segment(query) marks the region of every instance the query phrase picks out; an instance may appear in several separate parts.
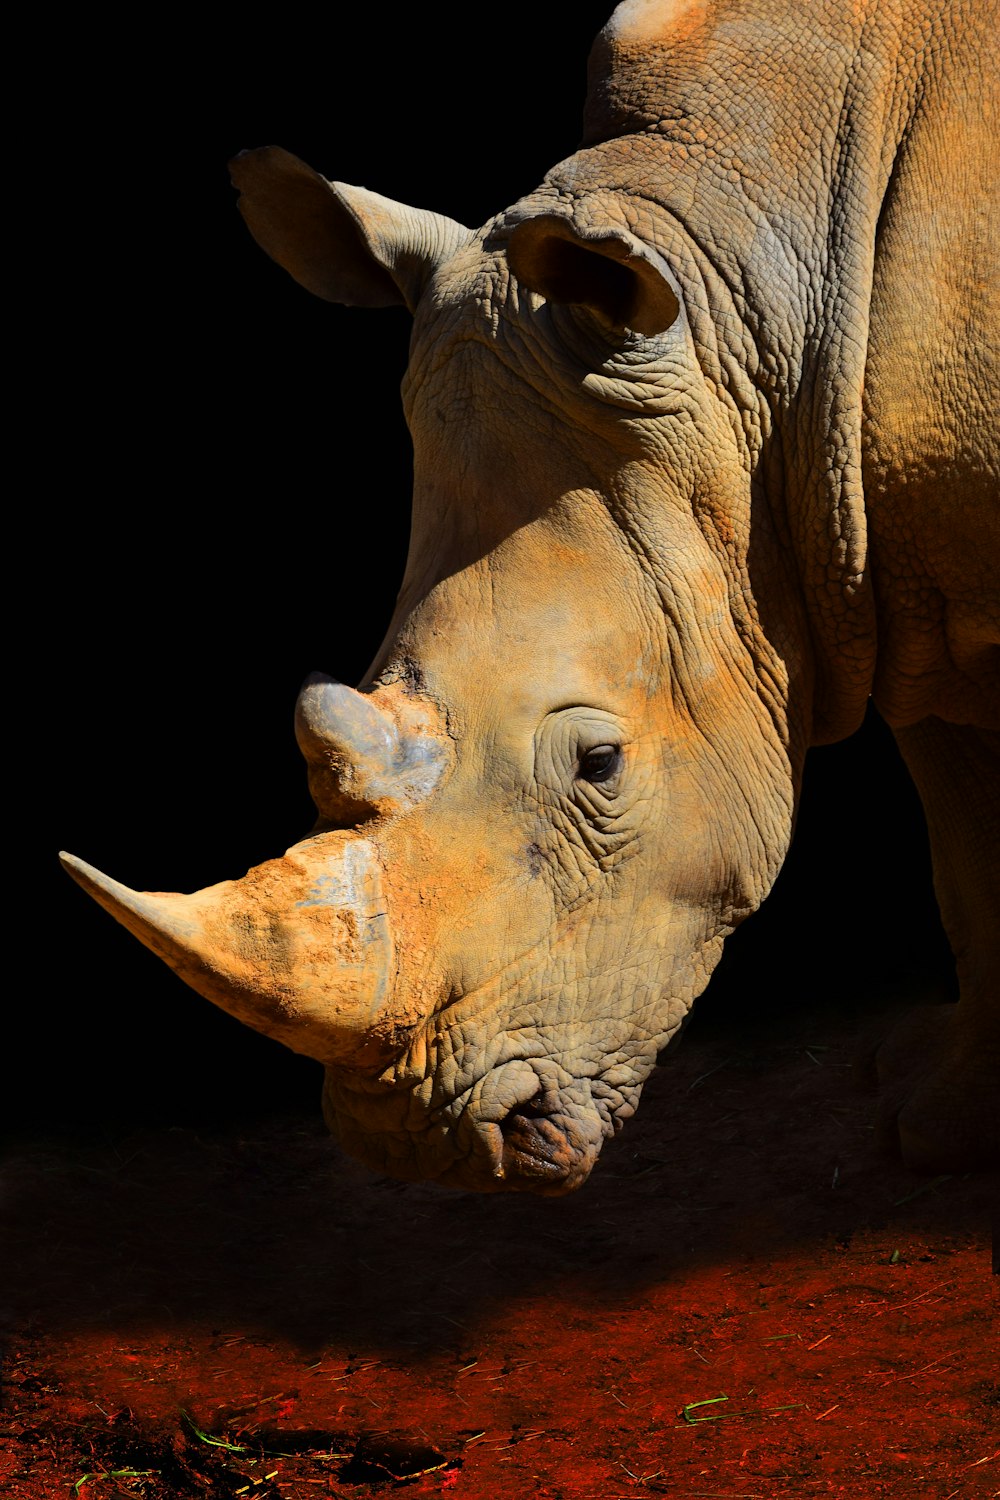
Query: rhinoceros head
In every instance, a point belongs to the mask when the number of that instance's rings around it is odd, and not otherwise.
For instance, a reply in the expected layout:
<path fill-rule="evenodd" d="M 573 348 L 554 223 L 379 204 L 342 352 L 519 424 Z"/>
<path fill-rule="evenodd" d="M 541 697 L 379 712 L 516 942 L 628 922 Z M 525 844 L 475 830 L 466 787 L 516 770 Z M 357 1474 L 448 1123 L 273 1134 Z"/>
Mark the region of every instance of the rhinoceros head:
<path fill-rule="evenodd" d="M 376 306 L 403 300 L 416 315 L 405 399 L 415 450 L 413 534 L 406 577 L 384 648 L 359 692 L 318 673 L 303 686 L 295 723 L 320 818 L 312 836 L 245 876 L 190 896 L 137 894 L 71 860 L 76 878 L 196 989 L 243 1021 L 326 1064 L 325 1115 L 344 1145 L 378 1170 L 481 1190 L 569 1191 L 586 1179 L 602 1145 L 634 1111 L 644 1080 L 710 974 L 727 932 L 763 899 L 788 844 L 796 755 L 783 716 L 789 668 L 755 615 L 746 585 L 750 458 L 730 405 L 701 367 L 679 280 L 650 228 L 608 202 L 554 181 L 479 232 L 321 178 L 298 160 L 274 148 L 238 157 L 234 170 L 247 223 L 263 247 L 309 288 L 328 299 Z"/>

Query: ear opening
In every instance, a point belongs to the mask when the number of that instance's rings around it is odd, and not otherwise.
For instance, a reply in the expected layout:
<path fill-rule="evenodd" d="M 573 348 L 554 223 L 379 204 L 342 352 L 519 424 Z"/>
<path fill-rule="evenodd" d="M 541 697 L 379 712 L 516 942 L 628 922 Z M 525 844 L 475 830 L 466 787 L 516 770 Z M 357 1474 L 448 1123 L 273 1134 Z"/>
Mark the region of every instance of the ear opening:
<path fill-rule="evenodd" d="M 563 216 L 542 215 L 520 222 L 512 231 L 508 246 L 508 263 L 520 282 L 552 303 L 590 307 L 617 328 L 630 329 L 648 337 L 662 332 L 672 325 L 679 313 L 679 302 L 654 252 L 626 231 L 611 229 L 585 234 Z"/>

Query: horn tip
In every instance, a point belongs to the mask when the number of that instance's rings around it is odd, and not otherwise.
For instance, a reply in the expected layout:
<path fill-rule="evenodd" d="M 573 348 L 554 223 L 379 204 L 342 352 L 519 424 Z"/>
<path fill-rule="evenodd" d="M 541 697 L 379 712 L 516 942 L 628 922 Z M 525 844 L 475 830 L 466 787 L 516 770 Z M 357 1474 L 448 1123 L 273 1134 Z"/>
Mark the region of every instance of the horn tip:
<path fill-rule="evenodd" d="M 60 850 L 59 858 L 63 868 L 85 891 L 100 901 L 102 897 L 113 896 L 120 899 L 125 896 L 135 896 L 133 892 L 85 861 L 74 855 Z"/>
<path fill-rule="evenodd" d="M 169 893 L 136 891 L 112 878 L 75 856 L 61 852 L 60 859 L 63 867 L 82 889 L 113 917 L 125 926 L 148 947 L 164 956 L 162 942 L 190 941 L 197 928 L 197 920 L 190 911 L 191 898 Z"/>
<path fill-rule="evenodd" d="M 78 857 L 66 851 L 59 851 L 58 858 L 64 870 L 75 880 L 81 883 L 85 881 L 92 881 L 101 878 L 101 872 Z"/>

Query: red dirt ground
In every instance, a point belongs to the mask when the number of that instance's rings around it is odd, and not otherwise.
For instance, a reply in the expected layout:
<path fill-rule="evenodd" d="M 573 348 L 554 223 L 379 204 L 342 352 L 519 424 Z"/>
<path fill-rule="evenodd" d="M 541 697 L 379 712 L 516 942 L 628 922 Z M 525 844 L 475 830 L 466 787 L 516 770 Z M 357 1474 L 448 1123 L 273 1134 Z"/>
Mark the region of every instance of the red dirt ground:
<path fill-rule="evenodd" d="M 764 1035 L 757 1020 L 692 1032 L 647 1087 L 641 1109 L 581 1192 L 566 1199 L 481 1198 L 375 1179 L 342 1157 L 315 1117 L 281 1117 L 222 1132 L 162 1130 L 85 1143 L 58 1138 L 18 1146 L 8 1169 L 15 1273 L 0 1485 L 10 1499 L 206 1496 L 260 1500 L 382 1496 L 404 1481 L 413 1493 L 467 1500 L 597 1500 L 665 1494 L 681 1500 L 797 1500 L 826 1496 L 972 1500 L 1000 1492 L 996 1277 L 991 1274 L 989 1223 L 998 1183 L 983 1177 L 925 1180 L 875 1150 L 872 1098 L 851 1082 L 858 1024 L 816 1011 Z"/>

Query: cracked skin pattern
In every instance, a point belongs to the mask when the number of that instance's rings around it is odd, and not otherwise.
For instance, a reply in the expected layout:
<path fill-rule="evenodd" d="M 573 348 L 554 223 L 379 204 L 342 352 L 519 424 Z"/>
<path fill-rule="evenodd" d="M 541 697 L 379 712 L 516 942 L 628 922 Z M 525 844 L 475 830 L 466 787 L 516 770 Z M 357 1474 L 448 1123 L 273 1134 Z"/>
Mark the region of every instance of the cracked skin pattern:
<path fill-rule="evenodd" d="M 379 1170 L 471 1188 L 567 1192 L 585 1180 L 605 1139 L 633 1113 L 645 1078 L 711 973 L 726 935 L 764 900 L 789 846 L 805 750 L 853 732 L 870 696 L 893 728 L 926 807 L 942 913 L 958 959 L 961 1003 L 919 1016 L 880 1053 L 886 1111 L 909 1163 L 940 1171 L 995 1165 L 998 1159 L 1000 762 L 997 312 L 989 291 L 1000 256 L 989 190 L 997 95 L 990 4 L 749 0 L 625 0 L 594 43 L 582 146 L 532 193 L 477 231 L 321 177 L 277 147 L 246 153 L 233 164 L 246 221 L 263 248 L 320 297 L 373 307 L 403 301 L 416 319 L 404 396 L 415 456 L 412 545 L 397 610 L 360 696 L 320 684 L 301 717 L 320 818 L 309 859 L 355 828 L 377 864 L 394 956 L 381 1011 L 332 1016 L 324 1112 L 347 1147 Z M 232 1009 L 225 951 L 213 949 L 211 998 Z M 237 881 L 225 901 L 250 899 Z"/>

